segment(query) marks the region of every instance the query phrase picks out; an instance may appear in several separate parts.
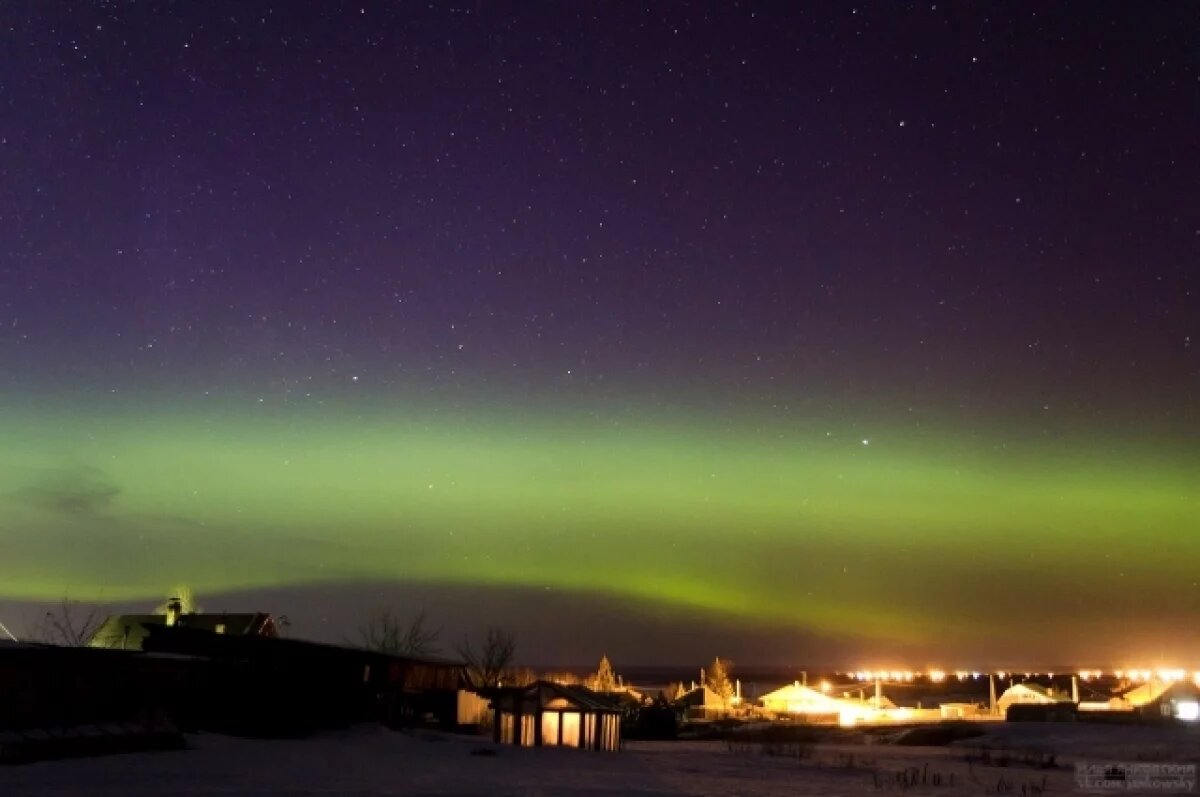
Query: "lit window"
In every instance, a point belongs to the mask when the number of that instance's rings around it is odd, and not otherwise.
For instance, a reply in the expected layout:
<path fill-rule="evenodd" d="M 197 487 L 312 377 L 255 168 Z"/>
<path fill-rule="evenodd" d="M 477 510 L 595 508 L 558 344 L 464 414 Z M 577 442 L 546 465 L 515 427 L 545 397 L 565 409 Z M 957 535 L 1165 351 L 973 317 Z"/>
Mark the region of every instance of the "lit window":
<path fill-rule="evenodd" d="M 223 623 L 218 623 L 215 630 L 217 634 L 224 634 L 226 631 L 226 625 Z"/>

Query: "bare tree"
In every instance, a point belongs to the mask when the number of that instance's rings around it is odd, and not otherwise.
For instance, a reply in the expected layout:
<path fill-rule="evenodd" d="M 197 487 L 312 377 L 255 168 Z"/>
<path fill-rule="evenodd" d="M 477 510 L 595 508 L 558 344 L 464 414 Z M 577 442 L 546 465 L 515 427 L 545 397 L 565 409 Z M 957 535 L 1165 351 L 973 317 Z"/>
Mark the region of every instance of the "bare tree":
<path fill-rule="evenodd" d="M 528 667 L 521 667 L 509 671 L 505 676 L 505 683 L 519 687 L 527 686 L 539 680 L 538 674 L 532 669 Z M 558 680 L 554 678 L 548 678 L 548 680 Z M 564 681 L 557 681 L 561 683 Z"/>
<path fill-rule="evenodd" d="M 515 656 L 516 644 L 515 636 L 511 631 L 496 627 L 488 627 L 483 644 L 477 650 L 468 639 L 457 648 L 457 652 L 467 665 L 467 674 L 472 684 L 478 688 L 500 686 Z"/>
<path fill-rule="evenodd" d="M 683 683 L 679 682 L 671 682 L 660 692 L 660 696 L 667 702 L 674 702 L 684 695 L 687 691 Z"/>
<path fill-rule="evenodd" d="M 98 606 L 93 605 L 85 606 L 78 601 L 64 597 L 57 608 L 48 610 L 32 630 L 31 637 L 50 644 L 75 647 L 85 646 L 102 624 L 103 620 Z"/>
<path fill-rule="evenodd" d="M 434 655 L 440 651 L 436 644 L 442 629 L 429 627 L 425 613 L 421 612 L 409 620 L 405 621 L 388 610 L 381 610 L 358 628 L 358 644 L 365 649 L 390 655 L 405 656 Z"/>

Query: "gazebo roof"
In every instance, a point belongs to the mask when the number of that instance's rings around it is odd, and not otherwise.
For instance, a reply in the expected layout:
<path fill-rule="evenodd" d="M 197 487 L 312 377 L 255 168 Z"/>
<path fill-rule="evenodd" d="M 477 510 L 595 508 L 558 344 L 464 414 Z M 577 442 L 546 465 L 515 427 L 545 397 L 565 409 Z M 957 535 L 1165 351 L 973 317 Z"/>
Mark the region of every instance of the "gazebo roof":
<path fill-rule="evenodd" d="M 519 703 L 523 714 L 549 710 L 553 711 L 568 710 L 596 713 L 621 713 L 621 707 L 614 701 L 602 694 L 581 685 L 566 685 L 544 680 L 540 680 L 526 686 L 498 690 L 492 702 L 493 708 L 499 710 L 514 710 Z"/>

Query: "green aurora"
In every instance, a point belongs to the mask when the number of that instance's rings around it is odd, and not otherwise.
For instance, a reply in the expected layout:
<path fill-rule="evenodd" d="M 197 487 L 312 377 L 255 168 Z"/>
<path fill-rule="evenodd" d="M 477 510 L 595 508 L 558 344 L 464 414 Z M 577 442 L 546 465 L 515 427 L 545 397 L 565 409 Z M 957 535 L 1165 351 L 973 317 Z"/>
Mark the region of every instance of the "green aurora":
<path fill-rule="evenodd" d="M 1195 454 L 1109 439 L 1045 439 L 884 424 L 865 437 L 855 424 L 628 414 L 618 419 L 573 412 L 444 412 L 372 408 L 341 414 L 309 410 L 152 413 L 9 410 L 0 422 L 4 557 L 0 560 L 0 598 L 17 600 L 152 600 L 169 584 L 187 583 L 199 593 L 331 582 L 394 581 L 567 589 L 779 628 L 921 641 L 941 634 L 978 635 L 981 622 L 1015 629 L 1014 608 L 1051 602 L 1069 618 L 1196 609 L 1196 562 L 1200 553 Z"/>

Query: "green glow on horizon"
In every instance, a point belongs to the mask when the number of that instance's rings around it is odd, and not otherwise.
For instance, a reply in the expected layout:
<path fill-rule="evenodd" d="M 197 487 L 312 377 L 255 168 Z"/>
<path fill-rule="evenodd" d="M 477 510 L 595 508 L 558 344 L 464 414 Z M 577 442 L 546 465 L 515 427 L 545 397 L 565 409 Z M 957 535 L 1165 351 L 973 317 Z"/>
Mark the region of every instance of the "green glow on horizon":
<path fill-rule="evenodd" d="M 376 412 L 357 414 L 303 412 L 212 416 L 8 412 L 0 420 L 1 531 L 0 597 L 48 601 L 62 596 L 114 600 L 159 597 L 165 585 L 186 582 L 199 592 L 337 581 L 398 580 L 573 589 L 781 627 L 913 639 L 968 629 L 981 617 L 998 618 L 1015 583 L 1032 600 L 1065 590 L 1091 613 L 1120 605 L 1110 583 L 1118 577 L 1148 605 L 1172 606 L 1190 583 L 1200 548 L 1195 456 L 1157 454 L 1120 441 L 1049 442 L 883 428 L 868 439 L 846 422 L 795 424 L 733 420 L 623 418 L 619 423 L 560 414 Z"/>

